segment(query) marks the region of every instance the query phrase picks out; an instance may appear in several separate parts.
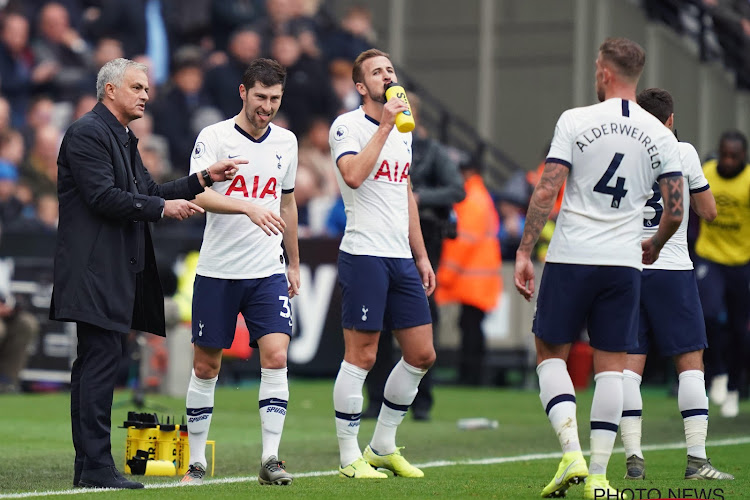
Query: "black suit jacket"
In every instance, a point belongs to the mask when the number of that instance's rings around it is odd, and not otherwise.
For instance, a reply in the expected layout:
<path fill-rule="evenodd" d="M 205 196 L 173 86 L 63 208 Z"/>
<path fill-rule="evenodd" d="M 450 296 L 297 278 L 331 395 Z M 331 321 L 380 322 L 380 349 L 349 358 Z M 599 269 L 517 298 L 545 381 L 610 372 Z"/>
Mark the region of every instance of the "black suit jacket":
<path fill-rule="evenodd" d="M 196 174 L 157 186 L 144 166 L 137 151 L 137 140 L 132 131 L 127 131 L 101 102 L 92 110 L 70 126 L 63 139 L 58 159 L 58 194 L 60 209 L 54 270 L 54 285 L 49 319 L 64 321 L 81 321 L 109 330 L 127 332 L 132 328 L 165 336 L 163 295 L 157 272 L 148 222 L 160 220 L 165 199 L 192 199 L 203 190 Z"/>

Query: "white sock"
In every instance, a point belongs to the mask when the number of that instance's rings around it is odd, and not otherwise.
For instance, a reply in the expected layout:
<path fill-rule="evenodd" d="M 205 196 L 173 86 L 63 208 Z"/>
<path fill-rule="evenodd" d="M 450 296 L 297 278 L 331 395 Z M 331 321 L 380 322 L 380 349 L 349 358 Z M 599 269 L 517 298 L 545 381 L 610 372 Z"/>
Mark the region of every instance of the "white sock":
<path fill-rule="evenodd" d="M 336 429 L 339 445 L 341 467 L 346 467 L 362 456 L 357 439 L 363 403 L 362 390 L 368 371 L 347 362 L 343 360 L 334 385 L 333 397 L 334 402 Z"/>
<path fill-rule="evenodd" d="M 622 417 L 620 423 L 620 430 L 626 458 L 635 455 L 641 458 L 644 458 L 641 448 L 642 434 L 642 410 L 643 406 L 640 388 L 642 377 L 636 373 L 630 370 L 624 370 L 623 375 L 623 406 Z"/>
<path fill-rule="evenodd" d="M 373 436 L 370 445 L 372 450 L 377 454 L 386 455 L 393 453 L 397 450 L 395 439 L 397 430 L 417 394 L 419 383 L 428 370 L 409 365 L 402 357 L 391 372 L 386 382 L 383 401 Z"/>
<path fill-rule="evenodd" d="M 279 457 L 279 446 L 286 416 L 289 393 L 287 377 L 287 367 L 278 369 L 271 369 L 261 368 L 261 375 L 259 391 L 259 408 L 261 423 L 263 452 L 261 460 L 263 464 L 271 455 Z"/>
<path fill-rule="evenodd" d="M 198 379 L 193 369 L 186 397 L 186 406 L 190 455 L 189 464 L 200 463 L 204 468 L 208 465 L 205 455 L 206 442 L 213 413 L 215 386 L 219 376 L 209 379 Z"/>
<path fill-rule="evenodd" d="M 559 439 L 563 453 L 581 450 L 577 424 L 575 391 L 564 360 L 557 358 L 550 358 L 539 364 L 536 369 L 538 375 L 540 388 L 540 399 L 550 422 Z"/>
<path fill-rule="evenodd" d="M 688 370 L 679 374 L 678 398 L 678 405 L 683 417 L 687 448 L 687 454 L 697 458 L 707 458 L 705 446 L 708 423 L 708 399 L 706 393 L 704 375 L 701 370 Z"/>
<path fill-rule="evenodd" d="M 607 465 L 612 452 L 623 408 L 623 372 L 605 371 L 594 375 L 595 387 L 590 416 L 591 424 L 590 446 L 591 452 L 589 470 L 589 474 L 606 474 Z"/>

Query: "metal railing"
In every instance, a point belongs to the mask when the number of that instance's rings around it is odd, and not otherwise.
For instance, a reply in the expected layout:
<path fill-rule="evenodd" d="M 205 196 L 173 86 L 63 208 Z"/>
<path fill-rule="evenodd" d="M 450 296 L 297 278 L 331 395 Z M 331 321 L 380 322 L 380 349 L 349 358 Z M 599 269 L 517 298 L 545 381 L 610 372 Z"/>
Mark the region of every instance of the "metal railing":
<path fill-rule="evenodd" d="M 490 188 L 499 189 L 510 176 L 517 172 L 525 169 L 500 148 L 481 136 L 474 126 L 464 119 L 448 109 L 439 98 L 432 94 L 414 78 L 402 69 L 398 68 L 399 79 L 409 91 L 418 94 L 421 104 L 418 118 L 434 138 L 444 145 L 455 148 L 466 153 L 473 161 L 477 161 L 482 169 L 484 178 Z"/>

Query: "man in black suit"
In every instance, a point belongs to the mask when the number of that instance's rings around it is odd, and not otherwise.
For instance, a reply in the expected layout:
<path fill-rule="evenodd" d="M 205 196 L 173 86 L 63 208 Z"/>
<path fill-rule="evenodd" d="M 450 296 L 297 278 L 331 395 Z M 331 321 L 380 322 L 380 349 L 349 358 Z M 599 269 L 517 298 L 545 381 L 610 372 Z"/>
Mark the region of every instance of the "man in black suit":
<path fill-rule="evenodd" d="M 71 413 L 73 444 L 76 452 L 74 486 L 136 489 L 144 485 L 125 479 L 115 467 L 111 452 L 111 409 L 115 382 L 127 332 L 133 329 L 165 336 L 164 301 L 156 266 L 149 224 L 165 216 L 181 220 L 204 210 L 189 201 L 214 182 L 234 177 L 237 160 L 221 160 L 202 172 L 160 185 L 155 183 L 143 165 L 137 149 L 137 139 L 127 124 L 143 115 L 148 97 L 147 66 L 125 59 L 115 59 L 102 66 L 97 78 L 97 103 L 93 110 L 71 125 L 65 134 L 58 158 L 58 194 L 60 209 L 50 319 L 76 322 L 78 339 L 77 356 L 71 373 Z"/>

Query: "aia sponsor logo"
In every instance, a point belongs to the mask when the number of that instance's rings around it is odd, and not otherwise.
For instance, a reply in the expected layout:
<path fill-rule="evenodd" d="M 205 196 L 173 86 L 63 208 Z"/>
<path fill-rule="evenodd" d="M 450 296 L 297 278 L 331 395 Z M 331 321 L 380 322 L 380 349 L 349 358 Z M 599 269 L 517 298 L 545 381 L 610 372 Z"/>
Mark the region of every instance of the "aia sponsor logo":
<path fill-rule="evenodd" d="M 267 195 L 277 199 L 277 179 L 272 177 L 266 181 L 261 189 L 261 181 L 258 175 L 252 177 L 252 185 L 250 186 L 243 175 L 236 175 L 231 184 L 225 193 L 228 197 L 234 192 L 240 193 L 246 198 L 257 198 L 264 199 Z"/>
<path fill-rule="evenodd" d="M 374 181 L 386 181 L 394 183 L 402 183 L 406 181 L 408 182 L 410 165 L 408 162 L 404 165 L 402 170 L 399 171 L 399 164 L 396 160 L 392 166 L 387 160 L 384 159 L 374 177 Z"/>

